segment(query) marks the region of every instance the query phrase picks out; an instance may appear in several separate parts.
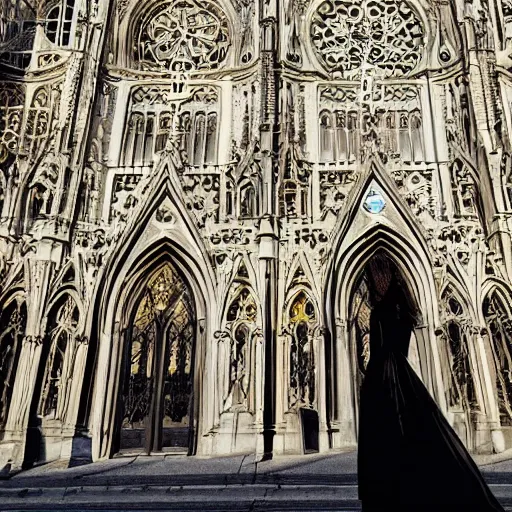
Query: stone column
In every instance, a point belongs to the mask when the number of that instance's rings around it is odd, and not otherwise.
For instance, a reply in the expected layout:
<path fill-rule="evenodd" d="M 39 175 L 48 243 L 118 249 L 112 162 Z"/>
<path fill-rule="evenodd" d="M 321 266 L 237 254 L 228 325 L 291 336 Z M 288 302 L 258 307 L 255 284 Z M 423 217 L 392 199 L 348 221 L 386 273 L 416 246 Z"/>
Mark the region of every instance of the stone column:
<path fill-rule="evenodd" d="M 20 469 L 24 459 L 30 413 L 33 400 L 38 400 L 40 391 L 36 389 L 36 384 L 39 368 L 46 323 L 44 316 L 47 294 L 50 284 L 50 278 L 53 266 L 51 261 L 33 258 L 25 259 L 25 282 L 27 298 L 27 320 L 25 336 L 23 340 L 15 378 L 9 413 L 6 424 L 4 438 L 0 444 L 0 466 L 11 461 L 12 469 Z"/>
<path fill-rule="evenodd" d="M 316 389 L 317 397 L 317 402 L 319 421 L 319 452 L 325 452 L 329 450 L 329 438 L 327 418 L 326 388 L 327 382 L 326 383 L 325 353 L 325 328 L 318 326 L 314 335 L 315 359 L 317 367 Z"/>
<path fill-rule="evenodd" d="M 338 448 L 346 446 L 355 446 L 357 442 L 357 420 L 356 391 L 354 388 L 354 370 L 352 367 L 352 357 L 350 347 L 350 336 L 345 321 L 338 318 L 336 321 L 336 330 L 335 339 L 333 345 L 335 345 L 333 367 L 334 368 L 333 377 L 334 382 L 333 389 L 333 419 L 331 422 L 333 448 Z"/>
<path fill-rule="evenodd" d="M 505 450 L 505 443 L 499 420 L 499 408 L 495 393 L 495 387 L 492 382 L 490 369 L 485 348 L 485 343 L 482 333 L 485 333 L 485 329 L 474 328 L 472 339 L 471 355 L 474 359 L 475 370 L 475 384 L 477 388 L 477 394 L 482 410 L 475 420 L 476 437 L 475 440 L 475 449 L 477 453 L 499 453 Z"/>
<path fill-rule="evenodd" d="M 264 400 L 264 346 L 264 338 L 262 330 L 258 330 L 254 335 L 255 351 L 255 365 L 254 369 L 255 373 L 255 410 L 254 425 L 257 438 L 256 439 L 256 454 L 264 454 L 263 430 L 264 424 L 263 420 Z"/>

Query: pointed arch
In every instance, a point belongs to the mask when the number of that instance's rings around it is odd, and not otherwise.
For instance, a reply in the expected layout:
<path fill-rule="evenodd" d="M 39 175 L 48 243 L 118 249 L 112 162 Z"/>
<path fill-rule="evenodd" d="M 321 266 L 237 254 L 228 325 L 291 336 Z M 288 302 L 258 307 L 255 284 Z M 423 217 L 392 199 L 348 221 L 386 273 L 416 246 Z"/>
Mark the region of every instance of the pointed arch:
<path fill-rule="evenodd" d="M 313 303 L 311 290 L 303 286 L 298 286 L 289 293 L 285 309 L 286 327 L 289 345 L 287 353 L 288 373 L 288 386 L 287 408 L 292 411 L 303 407 L 317 409 L 318 405 L 317 394 L 318 384 L 316 376 L 316 365 L 318 358 L 315 336 L 315 332 L 319 322 L 319 313 L 318 304 Z"/>
<path fill-rule="evenodd" d="M 486 214 L 495 210 L 494 205 L 484 203 L 484 197 L 482 193 L 482 188 L 485 181 L 475 170 L 474 165 L 466 158 L 461 154 L 450 164 L 451 174 L 453 199 L 454 203 L 456 217 L 466 217 L 478 219 L 485 233 L 489 230 L 485 219 L 490 218 Z"/>
<path fill-rule="evenodd" d="M 223 322 L 227 315 L 228 310 L 233 297 L 233 291 L 241 288 L 242 287 L 246 287 L 253 296 L 258 309 L 258 315 L 261 315 L 261 304 L 259 300 L 259 295 L 256 293 L 257 289 L 257 277 L 248 255 L 240 254 L 235 260 L 230 278 L 225 289 L 226 291 L 222 306 L 219 310 L 219 322 Z"/>
<path fill-rule="evenodd" d="M 360 234 L 358 238 L 342 251 L 337 253 L 331 264 L 332 270 L 326 291 L 326 302 L 328 309 L 337 303 L 336 312 L 343 317 L 342 310 L 349 303 L 351 290 L 358 273 L 375 253 L 379 250 L 385 251 L 397 265 L 405 277 L 418 308 L 420 316 L 417 320 L 421 323 L 431 320 L 433 326 L 438 324 L 437 306 L 428 299 L 436 296 L 434 282 L 428 255 L 415 243 L 385 224 L 375 224 L 370 226 Z M 328 317 L 333 319 L 332 312 Z"/>
<path fill-rule="evenodd" d="M 257 372 L 258 364 L 262 365 L 262 361 L 257 361 L 258 353 L 256 345 L 257 340 L 261 333 L 262 322 L 261 311 L 261 306 L 253 289 L 249 283 L 235 278 L 231 284 L 226 299 L 224 312 L 221 325 L 223 329 L 217 336 L 224 341 L 218 363 L 223 374 L 222 411 L 246 411 L 254 414 L 258 406 L 256 389 L 258 376 Z"/>
<path fill-rule="evenodd" d="M 383 251 L 398 268 L 408 288 L 417 313 L 415 335 L 417 342 L 419 364 L 423 381 L 444 412 L 446 408 L 440 353 L 436 341 L 436 329 L 440 324 L 437 292 L 426 234 L 414 215 L 399 193 L 396 186 L 376 155 L 367 164 L 360 181 L 354 186 L 338 218 L 332 238 L 332 249 L 328 263 L 324 291 L 324 302 L 328 339 L 326 344 L 327 390 L 327 416 L 331 425 L 336 425 L 348 434 L 338 442 L 356 443 L 356 391 L 354 387 L 351 338 L 348 322 L 352 294 L 358 277 L 370 259 L 379 251 Z M 373 214 L 364 208 L 365 198 L 373 191 L 379 192 L 386 207 Z"/>
<path fill-rule="evenodd" d="M 352 333 L 349 324 L 350 308 L 357 281 L 369 261 L 378 252 L 385 254 L 398 269 L 408 289 L 416 314 L 416 324 L 414 331 L 422 380 L 440 406 L 441 410 L 446 411 L 446 404 L 441 366 L 441 358 L 437 346 L 435 329 L 439 324 L 436 289 L 428 256 L 417 241 L 403 235 L 384 223 L 372 224 L 359 234 L 356 239 L 347 244 L 342 244 L 333 261 L 326 288 L 325 299 L 327 325 L 330 333 L 326 345 L 327 389 L 327 419 L 332 428 L 343 431 L 345 435 L 334 442 L 353 446 L 357 441 L 357 412 L 358 406 Z"/>
<path fill-rule="evenodd" d="M 47 310 L 47 335 L 44 340 L 39 373 L 40 385 L 35 387 L 40 390 L 37 406 L 36 414 L 43 419 L 58 421 L 62 425 L 69 423 L 69 408 L 71 400 L 71 390 L 74 380 L 75 364 L 81 341 L 80 332 L 83 321 L 83 311 L 75 291 L 63 290 L 51 302 Z"/>
<path fill-rule="evenodd" d="M 325 289 L 325 312 L 329 335 L 326 352 L 327 382 L 327 417 L 331 427 L 344 431 L 345 435 L 334 442 L 352 445 L 356 444 L 357 430 L 357 400 L 352 359 L 351 336 L 348 324 L 352 295 L 357 279 L 369 261 L 378 251 L 382 251 L 398 268 L 408 289 L 416 311 L 416 326 L 413 332 L 417 342 L 419 365 L 423 381 L 444 412 L 446 407 L 440 354 L 436 342 L 436 329 L 439 324 L 439 312 L 436 298 L 437 294 L 429 255 L 413 223 L 394 219 L 393 223 L 381 218 L 375 219 L 368 213 L 366 224 L 342 238 L 334 246 Z M 355 208 L 360 206 L 365 188 L 361 187 L 352 204 L 350 214 L 353 221 L 357 215 L 367 214 Z M 400 214 L 394 199 L 385 209 L 395 208 L 394 216 Z M 393 195 L 388 191 L 387 199 L 393 200 Z M 343 224 L 343 233 L 348 225 Z"/>
<path fill-rule="evenodd" d="M 446 351 L 446 369 L 445 384 L 447 400 L 449 409 L 454 415 L 455 427 L 459 435 L 472 450 L 474 444 L 472 414 L 483 406 L 483 397 L 479 396 L 477 384 L 477 375 L 474 351 L 472 347 L 475 321 L 474 310 L 470 302 L 452 278 L 444 287 L 440 295 L 442 325 L 441 348 Z"/>
<path fill-rule="evenodd" d="M 88 327 L 91 331 L 94 319 L 99 309 L 105 315 L 109 310 L 104 304 L 110 297 L 122 267 L 127 272 L 128 265 L 142 255 L 152 255 L 156 258 L 159 253 L 173 255 L 184 267 L 184 271 L 196 276 L 206 295 L 213 301 L 214 293 L 215 274 L 207 256 L 208 252 L 202 237 L 191 216 L 183 198 L 182 188 L 179 181 L 177 168 L 171 155 L 166 155 L 159 164 L 159 169 L 155 175 L 147 180 L 145 196 L 136 206 L 129 221 L 107 255 L 102 277 L 97 279 L 96 288 L 93 294 L 95 305 L 88 317 Z M 168 231 L 153 227 L 153 219 L 158 209 L 164 204 L 175 221 L 170 225 Z"/>
<path fill-rule="evenodd" d="M 112 444 L 112 451 L 132 447 L 134 443 L 148 451 L 159 450 L 170 443 L 190 449 L 190 433 L 196 426 L 194 420 L 194 394 L 197 390 L 194 385 L 195 355 L 197 335 L 196 306 L 192 290 L 186 278 L 170 258 L 163 257 L 129 274 L 125 285 L 129 291 L 126 299 L 119 302 L 117 314 L 119 328 L 115 334 L 119 336 L 120 350 L 117 363 L 119 398 L 117 399 Z"/>
<path fill-rule="evenodd" d="M 162 156 L 154 175 L 144 178 L 144 197 L 136 205 L 129 220 L 106 256 L 106 265 L 98 277 L 92 297 L 94 306 L 88 310 L 87 331 L 91 333 L 91 338 L 85 375 L 90 375 L 90 382 L 84 387 L 80 419 L 90 425 L 93 432 L 92 453 L 94 461 L 112 455 L 117 394 L 120 376 L 120 365 L 123 316 L 133 281 L 142 279 L 153 269 L 165 260 L 170 261 L 185 278 L 192 290 L 196 311 L 197 353 L 195 374 L 197 378 L 195 385 L 199 395 L 203 388 L 202 371 L 205 357 L 214 357 L 215 347 L 206 346 L 205 339 L 210 339 L 217 328 L 217 323 L 212 312 L 216 310 L 215 275 L 203 240 L 185 204 L 178 174 L 180 163 L 179 157 L 172 148 Z M 203 399 L 200 394 L 199 400 L 194 401 L 194 406 L 201 414 L 195 414 L 198 429 L 202 432 L 205 427 L 202 420 L 213 428 L 215 408 L 212 400 Z M 214 394 L 215 370 L 207 375 L 208 384 L 204 383 L 204 389 Z M 172 218 L 172 222 L 163 222 L 157 214 L 163 205 L 168 212 L 166 217 Z M 93 392 L 103 388 L 105 392 Z"/>
<path fill-rule="evenodd" d="M 483 299 L 481 312 L 487 328 L 487 336 L 494 363 L 494 370 L 493 375 L 495 380 L 498 410 L 501 426 L 512 427 L 512 306 L 512 294 L 510 288 L 507 284 L 495 279 L 491 279 L 483 286 L 482 295 Z"/>
<path fill-rule="evenodd" d="M 22 344 L 25 333 L 27 318 L 27 310 L 24 292 L 19 290 L 10 291 L 10 295 L 2 298 L 0 313 L 0 430 L 3 430 L 7 420 L 18 362 Z"/>
<path fill-rule="evenodd" d="M 196 315 L 195 336 L 196 355 L 194 365 L 194 388 L 196 395 L 193 405 L 195 424 L 195 444 L 207 425 L 213 426 L 213 400 L 207 392 L 215 393 L 215 369 L 203 380 L 205 359 L 213 357 L 211 348 L 205 341 L 211 339 L 216 328 L 213 312 L 216 304 L 213 283 L 208 266 L 187 239 L 186 233 L 177 234 L 171 238 L 161 232 L 156 238 L 145 243 L 135 242 L 109 264 L 104 280 L 105 284 L 98 295 L 95 311 L 98 325 L 94 346 L 89 359 L 89 368 L 94 371 L 94 388 L 105 389 L 105 393 L 96 393 L 91 408 L 89 421 L 93 431 L 93 456 L 95 460 L 111 456 L 113 448 L 117 406 L 116 401 L 119 391 L 124 333 L 128 326 L 126 312 L 134 303 L 137 292 L 155 271 L 167 262 L 171 263 L 191 289 Z M 192 451 L 197 450 L 194 443 Z"/>
<path fill-rule="evenodd" d="M 309 289 L 316 306 L 320 311 L 321 294 L 318 288 L 318 284 L 304 251 L 300 250 L 293 260 L 290 266 L 286 280 L 285 286 L 286 294 L 285 299 L 288 302 L 293 295 L 295 290 L 299 289 L 302 285 Z"/>
<path fill-rule="evenodd" d="M 78 310 L 79 317 L 79 321 L 77 325 L 77 332 L 83 333 L 85 326 L 85 309 L 81 298 L 74 284 L 68 283 L 69 284 L 64 283 L 50 295 L 47 304 L 45 315 L 46 318 L 57 304 L 61 301 L 63 296 L 68 295 L 72 298 Z"/>
<path fill-rule="evenodd" d="M 336 257 L 337 251 L 345 239 L 354 240 L 369 224 L 376 223 L 395 227 L 396 232 L 401 230 L 406 233 L 408 238 L 418 245 L 418 250 L 425 255 L 429 254 L 426 232 L 418 222 L 416 217 L 400 194 L 395 183 L 386 170 L 380 158 L 376 155 L 370 158 L 362 172 L 360 178 L 349 193 L 343 206 L 338 215 L 332 237 L 332 249 L 331 262 Z M 381 192 L 386 198 L 388 203 L 386 207 L 387 211 L 394 210 L 396 219 L 391 220 L 388 214 L 374 218 L 372 222 L 366 218 L 359 229 L 354 229 L 355 219 L 360 213 L 360 208 L 368 193 L 372 188 Z"/>
<path fill-rule="evenodd" d="M 253 178 L 242 177 L 237 184 L 237 213 L 239 218 L 254 218 L 259 217 L 262 208 L 261 185 L 259 177 Z"/>
<path fill-rule="evenodd" d="M 456 277 L 455 272 L 451 267 L 448 267 L 448 271 L 440 287 L 440 292 L 439 296 L 441 297 L 449 291 L 453 295 L 455 296 L 476 324 L 478 318 L 478 313 L 475 308 L 471 299 L 470 292 L 465 282 L 461 279 Z"/>

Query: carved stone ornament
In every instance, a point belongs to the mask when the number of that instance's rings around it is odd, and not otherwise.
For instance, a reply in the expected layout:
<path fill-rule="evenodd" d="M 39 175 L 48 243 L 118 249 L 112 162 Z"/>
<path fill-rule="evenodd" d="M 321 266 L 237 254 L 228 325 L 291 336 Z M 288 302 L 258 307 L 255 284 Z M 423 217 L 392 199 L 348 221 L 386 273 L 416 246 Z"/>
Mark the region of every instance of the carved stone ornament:
<path fill-rule="evenodd" d="M 136 53 L 140 65 L 143 70 L 153 70 L 183 72 L 217 68 L 225 59 L 229 41 L 228 21 L 225 14 L 211 2 L 207 1 L 196 2 L 195 0 L 175 0 L 159 4 L 141 24 L 137 40 Z"/>
<path fill-rule="evenodd" d="M 356 78 L 367 66 L 378 67 L 386 77 L 407 75 L 416 67 L 420 59 L 424 43 L 424 29 L 416 12 L 405 1 L 382 0 L 384 1 L 369 0 L 356 4 L 349 0 L 328 0 L 320 4 L 312 19 L 311 36 L 316 53 L 324 67 L 329 71 L 347 78 Z"/>
<path fill-rule="evenodd" d="M 9 155 L 15 153 L 19 145 L 19 139 L 22 122 L 25 92 L 23 87 L 17 84 L 3 83 L 0 89 L 0 164 L 4 163 L 7 159 Z"/>

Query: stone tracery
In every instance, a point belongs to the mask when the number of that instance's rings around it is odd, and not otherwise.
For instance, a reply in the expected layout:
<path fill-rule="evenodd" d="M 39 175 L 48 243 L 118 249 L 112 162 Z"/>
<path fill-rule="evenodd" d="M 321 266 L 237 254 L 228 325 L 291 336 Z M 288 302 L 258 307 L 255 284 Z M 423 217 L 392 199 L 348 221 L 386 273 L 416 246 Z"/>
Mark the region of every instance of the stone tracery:
<path fill-rule="evenodd" d="M 366 66 L 375 66 L 386 77 L 406 75 L 415 69 L 420 60 L 424 42 L 424 29 L 418 16 L 407 2 L 390 0 L 365 0 L 361 5 L 348 0 L 327 0 L 320 4 L 312 19 L 311 34 L 316 53 L 327 70 L 343 78 L 354 78 L 366 72 Z"/>
<path fill-rule="evenodd" d="M 77 347 L 80 342 L 78 334 L 79 310 L 73 298 L 66 296 L 59 307 L 54 308 L 49 320 L 49 338 L 47 342 L 47 358 L 43 357 L 43 361 L 46 366 L 39 408 L 39 412 L 42 417 L 54 420 L 64 421 L 67 412 L 71 384 Z"/>
<path fill-rule="evenodd" d="M 0 318 L 1 331 L 0 332 L 0 428 L 4 427 L 6 422 L 13 389 L 14 379 L 16 372 L 19 355 L 26 325 L 26 306 L 23 302 L 22 297 L 18 296 L 5 305 L 1 313 Z"/>
<path fill-rule="evenodd" d="M 140 27 L 137 42 L 136 55 L 141 69 L 164 70 L 176 72 L 187 72 L 195 70 L 215 69 L 225 60 L 230 37 L 226 15 L 212 2 L 199 2 L 195 0 L 175 0 L 161 3 L 143 22 Z"/>
<path fill-rule="evenodd" d="M 492 340 L 492 347 L 496 365 L 496 380 L 498 396 L 498 402 L 501 422 L 505 425 L 512 425 L 512 332 L 511 313 L 509 308 L 507 307 L 505 297 L 495 290 L 487 296 L 483 304 L 483 311 Z"/>
<path fill-rule="evenodd" d="M 445 347 L 450 363 L 448 378 L 447 395 L 449 406 L 458 418 L 459 434 L 470 447 L 472 442 L 471 423 L 473 419 L 472 414 L 480 409 L 476 393 L 475 379 L 472 367 L 472 359 L 470 353 L 471 342 L 473 335 L 472 323 L 460 300 L 453 291 L 452 287 L 448 287 L 442 295 Z"/>
<path fill-rule="evenodd" d="M 226 327 L 228 331 L 229 349 L 228 387 L 226 391 L 225 408 L 233 410 L 243 408 L 250 410 L 254 410 L 253 395 L 255 372 L 255 337 L 257 333 L 257 307 L 252 293 L 246 286 L 240 285 L 234 292 L 234 297 L 226 313 Z"/>
<path fill-rule="evenodd" d="M 24 98 L 24 88 L 18 84 L 10 84 L 5 82 L 1 84 L 0 93 L 0 164 L 4 163 L 10 154 L 14 154 L 19 146 L 19 139 L 22 125 Z"/>

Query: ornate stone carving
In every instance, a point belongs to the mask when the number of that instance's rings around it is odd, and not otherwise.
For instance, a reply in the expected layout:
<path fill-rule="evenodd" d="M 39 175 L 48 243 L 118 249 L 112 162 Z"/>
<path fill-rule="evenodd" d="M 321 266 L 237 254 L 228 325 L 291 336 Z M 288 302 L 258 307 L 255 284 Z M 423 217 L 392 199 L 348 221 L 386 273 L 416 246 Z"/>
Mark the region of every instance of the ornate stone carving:
<path fill-rule="evenodd" d="M 280 206 L 281 214 L 287 218 L 306 217 L 310 212 L 310 188 L 311 166 L 308 162 L 304 160 L 297 143 L 292 143 L 284 157 L 284 167 L 279 194 L 280 194 Z"/>
<path fill-rule="evenodd" d="M 504 19 L 505 25 L 505 38 L 507 43 L 510 44 L 512 41 L 512 0 L 502 0 L 503 12 Z"/>
<path fill-rule="evenodd" d="M 111 208 L 110 219 L 118 218 L 121 221 L 125 222 L 131 209 L 136 205 L 139 199 L 136 194 L 133 193 L 141 180 L 142 176 L 133 174 L 128 174 L 124 175 L 117 175 L 114 179 L 111 203 Z"/>
<path fill-rule="evenodd" d="M 394 159 L 404 162 L 422 162 L 424 158 L 421 106 L 419 95 L 420 89 L 414 86 L 394 86 L 381 81 L 371 81 L 367 91 L 362 92 L 351 86 L 328 86 L 320 89 L 320 138 L 319 142 L 320 158 L 322 162 L 338 161 L 347 162 L 367 159 L 376 153 L 380 154 L 382 160 Z"/>
<path fill-rule="evenodd" d="M 48 325 L 49 339 L 45 341 L 50 345 L 46 361 L 43 361 L 46 365 L 45 375 L 39 408 L 39 413 L 46 419 L 59 420 L 64 422 L 68 409 L 74 367 L 80 338 L 77 335 L 79 312 L 75 302 L 69 295 L 59 307 L 55 308 L 50 314 Z"/>
<path fill-rule="evenodd" d="M 467 265 L 470 261 L 474 248 L 479 245 L 483 240 L 483 233 L 481 227 L 474 223 L 459 222 L 452 224 L 439 227 L 434 243 L 436 254 L 437 265 L 441 266 L 446 262 L 448 258 L 454 258 L 463 265 Z"/>
<path fill-rule="evenodd" d="M 410 5 L 406 1 L 383 0 L 366 0 L 360 4 L 355 4 L 347 0 L 343 1 L 327 0 L 320 4 L 312 19 L 311 28 L 312 41 L 318 56 L 325 68 L 336 76 L 344 78 L 355 78 L 364 72 L 366 66 L 376 66 L 385 77 L 407 75 L 416 68 L 420 60 L 424 42 L 424 31 L 421 20 Z"/>
<path fill-rule="evenodd" d="M 187 207 L 194 215 L 199 225 L 203 227 L 208 218 L 212 221 L 218 221 L 219 199 L 219 175 L 199 175 L 189 174 L 183 177 L 183 188 Z"/>
<path fill-rule="evenodd" d="M 496 290 L 495 290 L 485 298 L 483 305 L 483 311 L 489 331 L 489 339 L 493 352 L 494 359 L 497 367 L 496 378 L 498 397 L 498 402 L 501 422 L 505 425 L 512 425 L 512 364 L 511 360 L 512 352 L 512 322 L 510 308 L 511 300 Z"/>
<path fill-rule="evenodd" d="M 400 169 L 392 171 L 392 175 L 401 193 L 411 209 L 414 215 L 426 226 L 432 226 L 436 215 L 436 201 L 432 194 L 432 181 L 433 171 L 430 169 L 419 171 L 407 171 Z"/>
<path fill-rule="evenodd" d="M 446 345 L 451 363 L 450 370 L 450 383 L 447 392 L 450 407 L 469 413 L 478 408 L 473 375 L 469 353 L 469 345 L 472 339 L 472 320 L 468 317 L 462 305 L 449 288 L 443 295 L 442 299 L 444 324 L 443 328 Z"/>
<path fill-rule="evenodd" d="M 256 228 L 241 228 L 227 228 L 216 230 L 210 236 L 210 241 L 214 246 L 223 245 L 248 245 L 254 242 L 254 238 L 256 233 Z"/>
<path fill-rule="evenodd" d="M 252 0 L 235 0 L 237 6 L 237 10 L 240 14 L 241 24 L 241 41 L 240 62 L 243 64 L 248 64 L 254 58 L 254 39 L 253 26 L 252 26 L 254 18 L 255 5 Z"/>
<path fill-rule="evenodd" d="M 483 206 L 474 174 L 465 163 L 458 159 L 453 162 L 451 167 L 452 173 L 452 179 L 455 210 L 458 217 L 467 218 L 480 218 L 483 222 L 484 218 Z"/>
<path fill-rule="evenodd" d="M 414 290 L 431 284 L 430 278 L 414 283 L 415 276 L 433 276 L 439 291 L 457 276 L 468 299 L 450 292 L 464 311 L 459 314 L 447 297 L 428 292 L 422 317 L 420 354 L 436 364 L 421 365 L 434 389 L 445 393 L 459 425 L 477 411 L 480 430 L 495 425 L 493 398 L 499 406 L 501 423 L 510 422 L 508 296 L 483 304 L 490 334 L 483 334 L 468 318 L 492 280 L 507 289 L 512 271 L 509 253 L 512 197 L 510 59 L 512 11 L 504 0 L 503 19 L 489 10 L 488 0 L 421 5 L 411 0 L 291 0 L 283 3 L 234 0 L 232 5 L 218 0 L 169 0 L 101 2 L 6 0 L 0 19 L 0 175 L 0 296 L 25 301 L 28 307 L 2 303 L 0 327 L 0 427 L 23 443 L 32 404 L 40 402 L 41 434 L 57 439 L 75 431 L 77 410 L 88 411 L 96 459 L 111 455 L 114 432 L 142 429 L 152 399 L 162 391 L 166 428 L 190 421 L 198 452 L 206 455 L 256 445 L 270 397 L 263 385 L 269 355 L 283 368 L 275 384 L 276 446 L 301 449 L 297 408 L 317 409 L 321 437 L 330 423 L 333 447 L 353 437 L 346 429 L 356 411 L 357 387 L 335 381 L 361 372 L 369 360 L 369 305 L 363 289 L 344 290 L 352 263 L 343 260 L 350 247 L 367 249 L 363 237 L 392 251 L 403 236 L 407 241 L 395 250 Z M 13 338 L 22 346 L 8 425 L 3 425 L 15 352 Z M 86 361 L 94 362 L 94 404 L 78 404 L 88 391 L 82 382 Z M 116 291 L 125 272 L 136 280 L 127 305 Z M 170 372 L 154 394 L 156 359 Z M 357 182 L 373 172 L 383 190 Z M 275 353 L 268 353 L 268 332 L 279 333 Z M 194 338 L 202 376 L 192 374 Z M 49 364 L 41 385 L 35 387 L 40 362 Z M 439 341 L 427 339 L 440 316 Z M 357 310 L 358 337 L 354 343 L 352 310 Z M 171 263 L 173 256 L 180 257 L 180 282 Z M 149 259 L 138 277 L 133 272 L 143 256 Z M 124 425 L 109 413 L 124 407 Z M 277 312 L 260 316 L 260 302 Z M 156 204 L 169 188 L 174 196 Z M 185 414 L 193 394 L 194 414 Z M 201 380 L 200 395 L 190 386 Z M 423 254 L 422 232 L 430 254 Z M 184 245 L 170 252 L 168 242 Z M 472 381 L 463 376 L 477 368 Z M 336 358 L 337 370 L 325 365 Z M 120 375 L 117 383 L 105 375 Z"/>
<path fill-rule="evenodd" d="M 255 362 L 254 339 L 257 327 L 257 307 L 253 295 L 247 287 L 241 285 L 230 294 L 233 297 L 226 313 L 226 341 L 229 341 L 229 359 L 228 382 L 224 404 L 225 410 L 253 409 L 253 401 L 250 396 L 255 376 Z"/>
<path fill-rule="evenodd" d="M 0 316 L 0 358 L 0 428 L 4 427 L 6 422 L 13 390 L 14 380 L 16 373 L 17 365 L 26 326 L 26 308 L 22 296 L 16 296 L 10 303 L 4 304 Z"/>
<path fill-rule="evenodd" d="M 152 10 L 140 25 L 136 47 L 136 56 L 142 69 L 179 72 L 186 72 L 198 69 L 214 69 L 225 61 L 229 40 L 228 22 L 225 15 L 213 2 L 190 0 L 174 0 L 160 3 L 157 8 Z"/>
<path fill-rule="evenodd" d="M 78 263 L 80 270 L 79 274 L 81 283 L 80 289 L 82 298 L 85 304 L 89 304 L 99 272 L 104 262 L 111 243 L 110 235 L 106 233 L 105 229 L 99 228 L 95 225 L 90 225 L 82 223 L 78 225 L 74 235 L 74 251 L 77 257 Z"/>
<path fill-rule="evenodd" d="M 346 197 L 355 182 L 357 178 L 356 173 L 352 170 L 344 170 L 342 171 L 320 171 L 319 179 L 320 183 L 320 201 L 321 213 L 323 220 L 330 213 L 336 215 L 343 205 Z"/>
<path fill-rule="evenodd" d="M 14 155 L 19 147 L 19 141 L 21 128 L 22 124 L 25 95 L 24 88 L 21 84 L 0 83 L 0 165 L 4 164 L 10 155 Z"/>
<path fill-rule="evenodd" d="M 217 163 L 218 128 L 218 88 L 209 86 L 185 88 L 183 83 L 178 81 L 169 86 L 141 86 L 134 88 L 131 95 L 130 116 L 124 138 L 124 147 L 120 164 L 126 166 L 148 166 L 153 164 L 158 156 L 165 148 L 171 137 L 179 148 L 181 157 L 184 163 L 197 166 Z"/>

